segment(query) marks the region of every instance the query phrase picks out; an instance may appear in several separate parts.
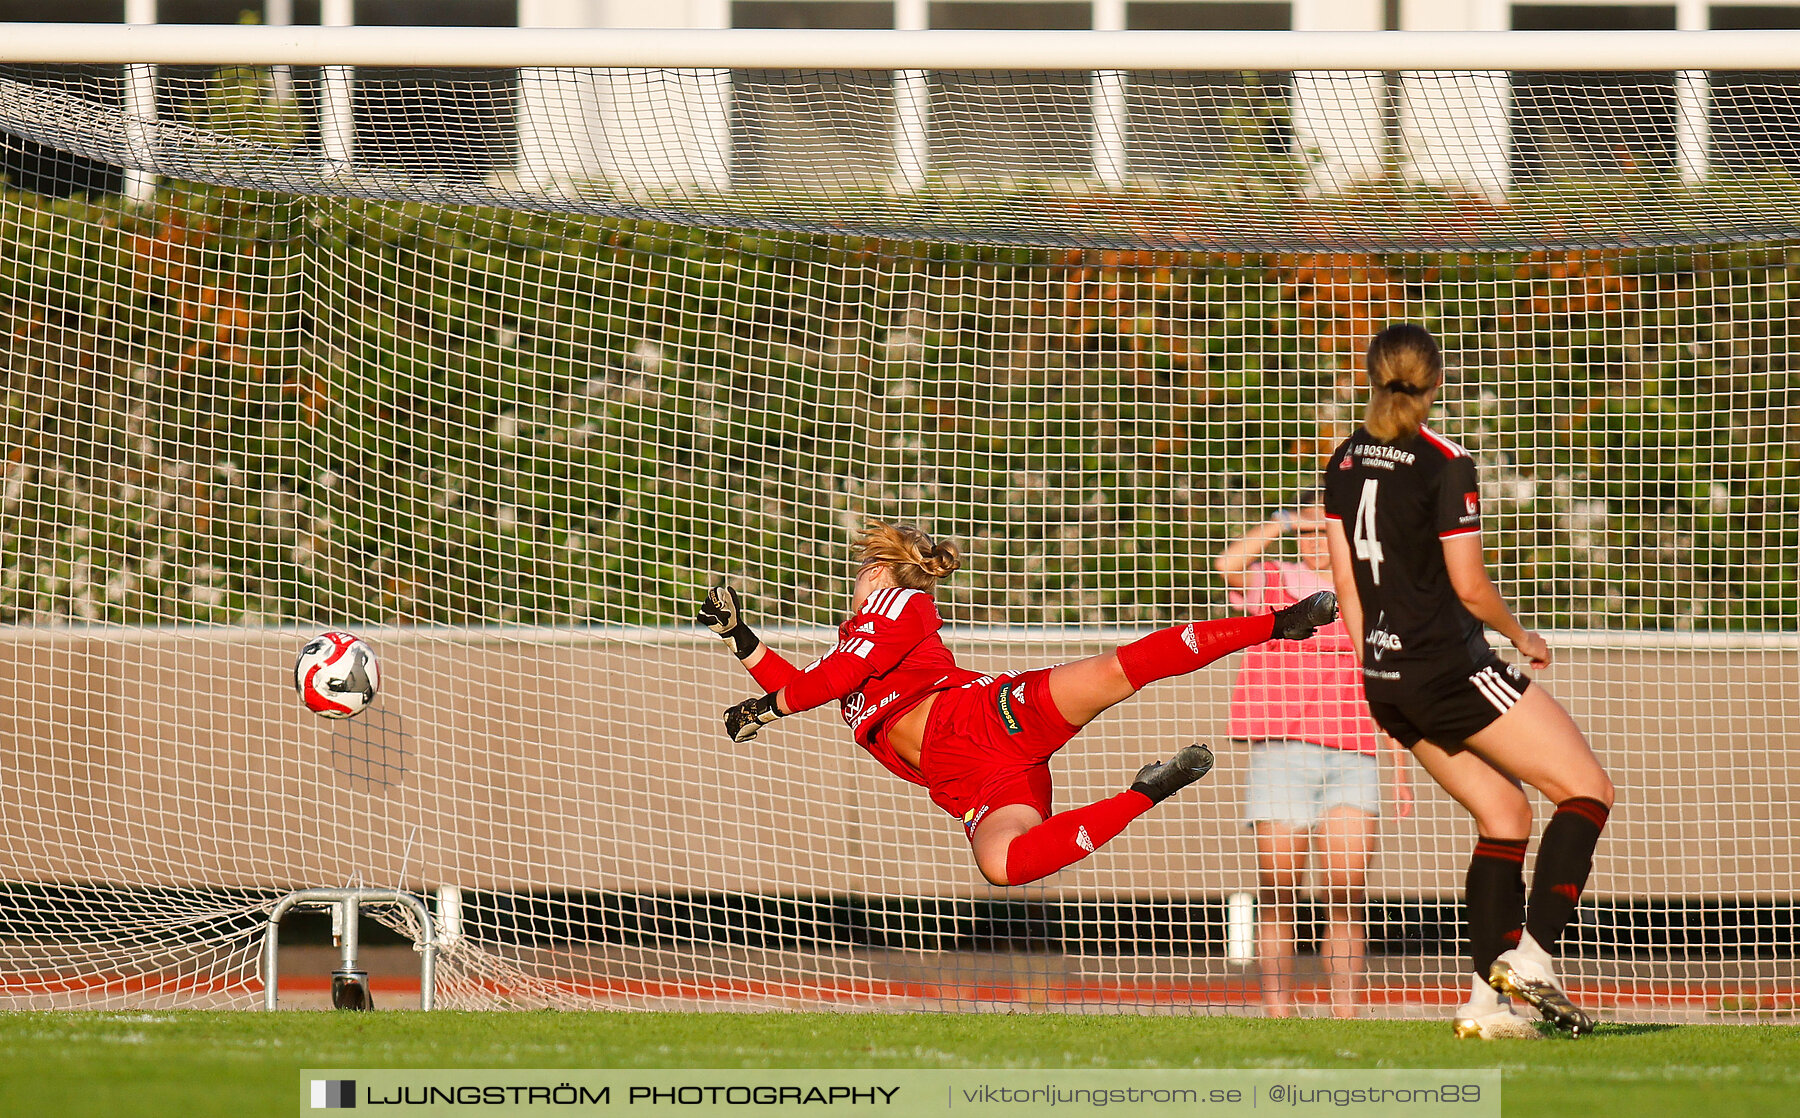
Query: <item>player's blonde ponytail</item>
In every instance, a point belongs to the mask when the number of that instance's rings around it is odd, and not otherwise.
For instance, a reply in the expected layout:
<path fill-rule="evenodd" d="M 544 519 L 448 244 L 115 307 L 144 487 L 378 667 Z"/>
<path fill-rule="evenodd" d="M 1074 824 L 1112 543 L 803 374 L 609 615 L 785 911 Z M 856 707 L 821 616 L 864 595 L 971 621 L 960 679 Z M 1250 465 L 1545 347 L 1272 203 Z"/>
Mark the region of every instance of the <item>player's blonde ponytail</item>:
<path fill-rule="evenodd" d="M 938 580 L 948 576 L 961 566 L 960 548 L 948 541 L 940 543 L 918 528 L 872 521 L 864 529 L 856 550 L 860 566 L 876 563 L 888 566 L 898 586 L 931 592 Z"/>
<path fill-rule="evenodd" d="M 1369 345 L 1366 362 L 1370 395 L 1363 425 L 1371 437 L 1387 444 L 1415 436 L 1430 411 L 1433 393 L 1443 381 L 1443 367 L 1439 345 L 1427 329 L 1413 324 L 1397 324 L 1380 331 Z"/>

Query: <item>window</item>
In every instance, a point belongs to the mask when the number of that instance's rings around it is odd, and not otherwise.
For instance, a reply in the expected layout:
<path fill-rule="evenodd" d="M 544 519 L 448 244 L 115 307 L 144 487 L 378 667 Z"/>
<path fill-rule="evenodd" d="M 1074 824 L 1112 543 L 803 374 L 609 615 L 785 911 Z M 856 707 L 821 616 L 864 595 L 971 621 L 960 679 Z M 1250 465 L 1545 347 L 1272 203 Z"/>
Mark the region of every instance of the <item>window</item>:
<path fill-rule="evenodd" d="M 1131 0 L 1127 6 L 1127 28 L 1134 30 L 1289 30 L 1292 26 L 1292 5 L 1288 3 L 1198 3 L 1187 0 Z"/>
<path fill-rule="evenodd" d="M 38 0 L 0 0 L 0 22 L 62 22 L 79 23 L 102 22 L 121 23 L 123 16 L 123 0 L 67 0 L 50 6 Z"/>
<path fill-rule="evenodd" d="M 891 0 L 848 0 L 844 2 L 797 2 L 793 0 L 737 0 L 731 6 L 731 25 L 736 28 L 810 29 L 892 29 L 894 22 L 894 6 Z"/>
<path fill-rule="evenodd" d="M 1515 73 L 1512 78 L 1512 174 L 1517 181 L 1556 179 L 1578 180 L 1674 168 L 1677 156 L 1675 75 L 1669 72 L 1580 72 L 1576 73 Z M 1674 6 L 1622 5 L 1515 5 L 1512 10 L 1513 30 L 1673 30 L 1677 24 Z"/>
<path fill-rule="evenodd" d="M 1783 30 L 1800 29 L 1800 6 L 1762 6 L 1716 5 L 1709 9 L 1710 30 Z"/>
<path fill-rule="evenodd" d="M 829 71 L 736 70 L 732 75 L 732 180 L 739 185 L 777 187 L 795 182 L 835 182 L 869 188 L 885 187 L 894 165 L 893 135 L 894 99 L 891 74 L 878 71 Z"/>
<path fill-rule="evenodd" d="M 1676 8 L 1671 5 L 1562 4 L 1515 4 L 1512 9 L 1512 30 L 1553 31 L 1584 30 L 1674 30 L 1676 26 Z"/>
<path fill-rule="evenodd" d="M 124 188 L 123 169 L 64 151 L 0 130 L 0 175 L 19 190 L 50 196 L 117 193 Z M 55 88 L 115 106 L 123 105 L 122 70 L 117 66 L 82 66 L 0 65 L 0 77 Z M 22 0 L 0 0 L 0 22 L 120 22 L 123 14 L 122 0 L 70 0 L 54 5 Z"/>
<path fill-rule="evenodd" d="M 937 0 L 930 5 L 930 26 L 935 29 L 956 30 L 1085 30 L 1091 27 L 1091 4 L 1083 2 L 1050 2 L 1010 3 L 1003 0 Z"/>
<path fill-rule="evenodd" d="M 421 70 L 362 67 L 355 71 L 356 162 L 454 178 L 479 177 L 495 169 L 510 167 L 516 158 L 516 104 L 518 73 L 516 69 Z M 493 0 L 355 0 L 355 20 L 361 26 L 515 26 L 517 4 Z M 317 103 L 316 70 L 295 76 L 305 104 Z M 317 22 L 317 0 L 296 0 L 294 15 L 296 23 Z"/>
<path fill-rule="evenodd" d="M 935 72 L 929 76 L 931 95 L 929 143 L 933 166 L 948 172 L 964 170 L 1004 177 L 1045 178 L 1088 164 L 1093 124 L 1090 75 L 1077 72 Z M 930 21 L 934 28 L 966 30 L 1011 29 L 1084 30 L 1092 26 L 1090 3 L 940 2 L 931 4 Z M 996 67 L 1008 67 L 1008 59 L 995 58 Z"/>
<path fill-rule="evenodd" d="M 1288 109 L 1293 87 L 1288 74 L 1192 73 L 1133 73 L 1129 90 L 1128 162 L 1132 173 L 1168 181 L 1217 170 L 1218 152 L 1259 150 L 1278 155 L 1291 151 L 1293 140 Z M 1289 30 L 1293 20 L 1289 3 L 1204 3 L 1133 0 L 1128 6 L 1127 27 L 1137 30 Z M 1232 143 L 1234 130 L 1240 140 L 1248 133 L 1253 144 Z"/>
<path fill-rule="evenodd" d="M 1800 173 L 1800 76 L 1793 73 L 1719 72 L 1709 75 L 1711 157 L 1716 170 L 1740 171 L 1775 166 Z M 1800 6 L 1718 6 L 1710 8 L 1711 28 L 1721 30 L 1800 29 Z"/>

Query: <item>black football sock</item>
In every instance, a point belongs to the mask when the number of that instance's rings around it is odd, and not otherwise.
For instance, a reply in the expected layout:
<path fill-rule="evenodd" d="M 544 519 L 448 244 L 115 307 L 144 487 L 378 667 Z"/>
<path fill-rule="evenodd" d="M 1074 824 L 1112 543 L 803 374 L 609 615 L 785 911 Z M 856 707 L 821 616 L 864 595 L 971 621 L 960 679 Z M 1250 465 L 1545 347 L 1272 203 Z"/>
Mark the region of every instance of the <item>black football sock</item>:
<path fill-rule="evenodd" d="M 1518 944 L 1525 917 L 1525 893 L 1522 867 L 1528 840 L 1508 840 L 1480 837 L 1468 867 L 1465 886 L 1469 935 L 1469 954 L 1476 975 L 1485 980 L 1494 961 L 1502 952 Z"/>
<path fill-rule="evenodd" d="M 1557 940 L 1573 918 L 1579 899 L 1589 875 L 1597 842 L 1609 816 L 1609 808 L 1602 802 L 1583 796 L 1560 802 L 1542 837 L 1534 868 L 1527 923 L 1532 938 L 1548 953 L 1554 955 Z"/>

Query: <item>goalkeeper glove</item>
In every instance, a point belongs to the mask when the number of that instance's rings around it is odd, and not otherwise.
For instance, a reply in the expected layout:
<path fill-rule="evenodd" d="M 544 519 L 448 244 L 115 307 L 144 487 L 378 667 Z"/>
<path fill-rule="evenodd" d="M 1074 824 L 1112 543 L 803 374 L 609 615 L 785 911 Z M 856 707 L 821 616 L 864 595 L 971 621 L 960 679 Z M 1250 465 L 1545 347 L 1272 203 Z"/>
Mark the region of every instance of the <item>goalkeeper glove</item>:
<path fill-rule="evenodd" d="M 746 700 L 727 709 L 724 713 L 724 725 L 726 732 L 734 742 L 747 742 L 755 738 L 762 727 L 783 716 L 777 705 L 775 692 Z"/>
<path fill-rule="evenodd" d="M 710 589 L 697 613 L 696 620 L 710 629 L 722 639 L 730 643 L 735 656 L 741 661 L 752 655 L 761 642 L 744 620 L 741 603 L 735 591 L 722 581 Z"/>

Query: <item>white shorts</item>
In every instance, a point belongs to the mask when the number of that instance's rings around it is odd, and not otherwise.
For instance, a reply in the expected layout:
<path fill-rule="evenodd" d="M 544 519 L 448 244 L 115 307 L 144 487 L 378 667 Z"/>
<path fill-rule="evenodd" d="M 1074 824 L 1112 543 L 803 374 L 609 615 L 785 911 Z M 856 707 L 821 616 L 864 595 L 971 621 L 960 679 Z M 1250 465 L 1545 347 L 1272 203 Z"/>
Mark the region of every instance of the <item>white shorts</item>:
<path fill-rule="evenodd" d="M 1285 740 L 1258 740 L 1248 742 L 1250 751 L 1244 819 L 1247 828 L 1261 822 L 1283 823 L 1301 829 L 1311 829 L 1335 806 L 1349 806 L 1379 817 L 1381 810 L 1380 763 L 1375 755 L 1321 746 L 1308 742 Z"/>

